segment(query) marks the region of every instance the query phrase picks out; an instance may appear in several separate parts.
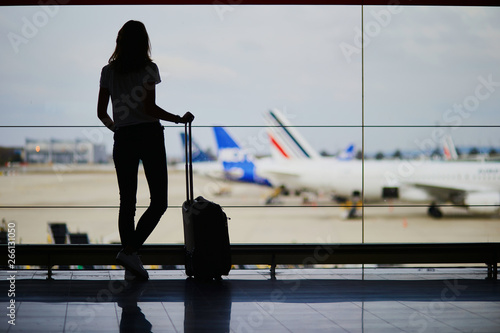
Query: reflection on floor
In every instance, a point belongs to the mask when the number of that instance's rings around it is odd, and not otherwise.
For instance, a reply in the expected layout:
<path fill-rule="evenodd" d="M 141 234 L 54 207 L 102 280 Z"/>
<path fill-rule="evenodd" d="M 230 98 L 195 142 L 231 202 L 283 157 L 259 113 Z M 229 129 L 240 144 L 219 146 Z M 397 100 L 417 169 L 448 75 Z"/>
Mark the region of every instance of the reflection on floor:
<path fill-rule="evenodd" d="M 267 270 L 234 270 L 220 282 L 205 283 L 185 278 L 183 271 L 150 271 L 151 280 L 143 283 L 125 283 L 122 271 L 56 271 L 53 282 L 45 280 L 46 274 L 41 271 L 17 271 L 14 285 L 8 281 L 11 271 L 0 271 L 0 306 L 5 310 L 0 325 L 0 332 L 240 332 L 500 332 L 500 287 L 498 282 L 484 280 L 485 269 L 470 268 L 454 269 L 379 268 L 375 269 L 299 269 L 278 270 L 277 280 L 271 280 Z M 15 300 L 15 313 L 8 309 L 11 300 Z M 15 296 L 9 296 L 7 290 L 15 288 Z M 15 321 L 8 317 L 11 312 L 15 314 Z"/>

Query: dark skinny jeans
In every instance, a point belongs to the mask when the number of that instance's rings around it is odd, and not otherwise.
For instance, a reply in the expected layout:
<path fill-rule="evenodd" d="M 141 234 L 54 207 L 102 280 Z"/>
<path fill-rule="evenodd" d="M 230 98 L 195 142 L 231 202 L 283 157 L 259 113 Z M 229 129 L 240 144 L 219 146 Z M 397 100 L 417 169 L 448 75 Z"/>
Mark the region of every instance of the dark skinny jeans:
<path fill-rule="evenodd" d="M 159 122 L 127 126 L 117 129 L 114 135 L 113 157 L 118 181 L 120 200 L 119 216 L 118 220 L 120 237 L 123 247 L 136 252 L 152 232 L 167 208 L 168 202 L 168 186 L 166 157 L 163 128 Z M 150 193 L 150 205 L 140 218 L 135 227 L 135 219 L 139 161 L 142 162 Z"/>

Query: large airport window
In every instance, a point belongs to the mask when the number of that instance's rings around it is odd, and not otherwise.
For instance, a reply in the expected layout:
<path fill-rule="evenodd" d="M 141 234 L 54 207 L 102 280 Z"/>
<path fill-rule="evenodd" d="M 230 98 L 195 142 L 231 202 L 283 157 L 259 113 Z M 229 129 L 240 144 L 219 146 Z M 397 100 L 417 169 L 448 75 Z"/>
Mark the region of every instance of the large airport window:
<path fill-rule="evenodd" d="M 196 116 L 193 129 L 195 151 L 195 193 L 221 204 L 229 217 L 230 240 L 235 243 L 375 243 L 492 242 L 500 240 L 500 163 L 499 113 L 500 97 L 500 10 L 496 7 L 294 5 L 202 5 L 124 6 L 26 6 L 0 7 L 0 45 L 0 86 L 0 219 L 17 222 L 19 243 L 54 243 L 53 224 L 65 223 L 69 234 L 87 234 L 90 243 L 119 243 L 117 224 L 119 197 L 112 157 L 113 134 L 97 120 L 96 109 L 100 73 L 113 51 L 117 32 L 129 18 L 145 23 L 151 40 L 153 60 L 158 64 L 162 81 L 156 88 L 157 103 L 175 115 L 190 111 Z M 172 244 L 183 243 L 181 204 L 185 199 L 182 126 L 164 122 L 169 171 L 169 208 L 147 242 Z M 139 178 L 136 219 L 149 205 L 148 186 L 141 170 Z"/>

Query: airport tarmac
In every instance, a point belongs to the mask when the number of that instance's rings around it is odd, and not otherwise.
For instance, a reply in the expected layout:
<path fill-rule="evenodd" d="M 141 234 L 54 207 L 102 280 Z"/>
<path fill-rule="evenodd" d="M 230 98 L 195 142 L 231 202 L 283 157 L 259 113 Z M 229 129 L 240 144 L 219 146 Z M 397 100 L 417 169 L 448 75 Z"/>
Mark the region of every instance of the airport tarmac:
<path fill-rule="evenodd" d="M 227 182 L 195 176 L 195 196 L 201 195 L 220 204 L 230 218 L 229 227 L 231 243 L 353 243 L 456 242 L 500 242 L 500 216 L 471 215 L 464 210 L 456 208 L 443 208 L 445 216 L 440 219 L 428 218 L 425 207 L 364 207 L 364 218 L 344 219 L 345 210 L 325 197 L 315 198 L 312 203 L 304 205 L 300 197 L 282 197 L 277 205 L 265 206 L 265 199 L 272 192 L 270 188 L 249 184 Z M 95 169 L 67 168 L 53 166 L 34 172 L 29 170 L 13 172 L 0 178 L 0 219 L 16 222 L 16 242 L 21 243 L 47 243 L 49 239 L 48 222 L 65 222 L 70 232 L 87 233 L 91 243 L 106 243 L 119 242 L 117 223 L 119 198 L 116 177 L 112 166 Z M 169 208 L 147 243 L 183 243 L 183 232 L 181 206 L 185 198 L 185 176 L 183 172 L 172 170 L 169 174 Z M 149 196 L 144 174 L 140 173 L 139 182 L 137 219 L 148 204 Z"/>

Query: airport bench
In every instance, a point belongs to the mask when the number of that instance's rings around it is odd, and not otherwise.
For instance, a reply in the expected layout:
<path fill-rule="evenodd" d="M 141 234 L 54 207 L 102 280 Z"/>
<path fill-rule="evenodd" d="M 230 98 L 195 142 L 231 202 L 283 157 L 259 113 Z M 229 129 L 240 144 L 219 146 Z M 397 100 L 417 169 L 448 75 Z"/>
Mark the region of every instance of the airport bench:
<path fill-rule="evenodd" d="M 354 264 L 487 264 L 487 279 L 497 279 L 497 264 L 500 260 L 500 243 L 432 243 L 430 244 L 235 244 L 231 245 L 233 265 L 254 265 L 265 264 L 271 266 L 271 277 L 275 278 L 276 265 Z M 115 257 L 121 246 L 117 244 L 104 245 L 90 244 L 79 245 L 69 244 L 16 244 L 15 249 L 15 266 L 32 265 L 46 267 L 48 271 L 48 279 L 52 277 L 52 268 L 56 265 L 81 265 L 85 266 L 102 265 L 116 265 Z M 184 265 L 184 250 L 183 245 L 163 245 L 145 244 L 141 250 L 144 265 Z M 0 245 L 6 251 L 8 245 Z"/>

